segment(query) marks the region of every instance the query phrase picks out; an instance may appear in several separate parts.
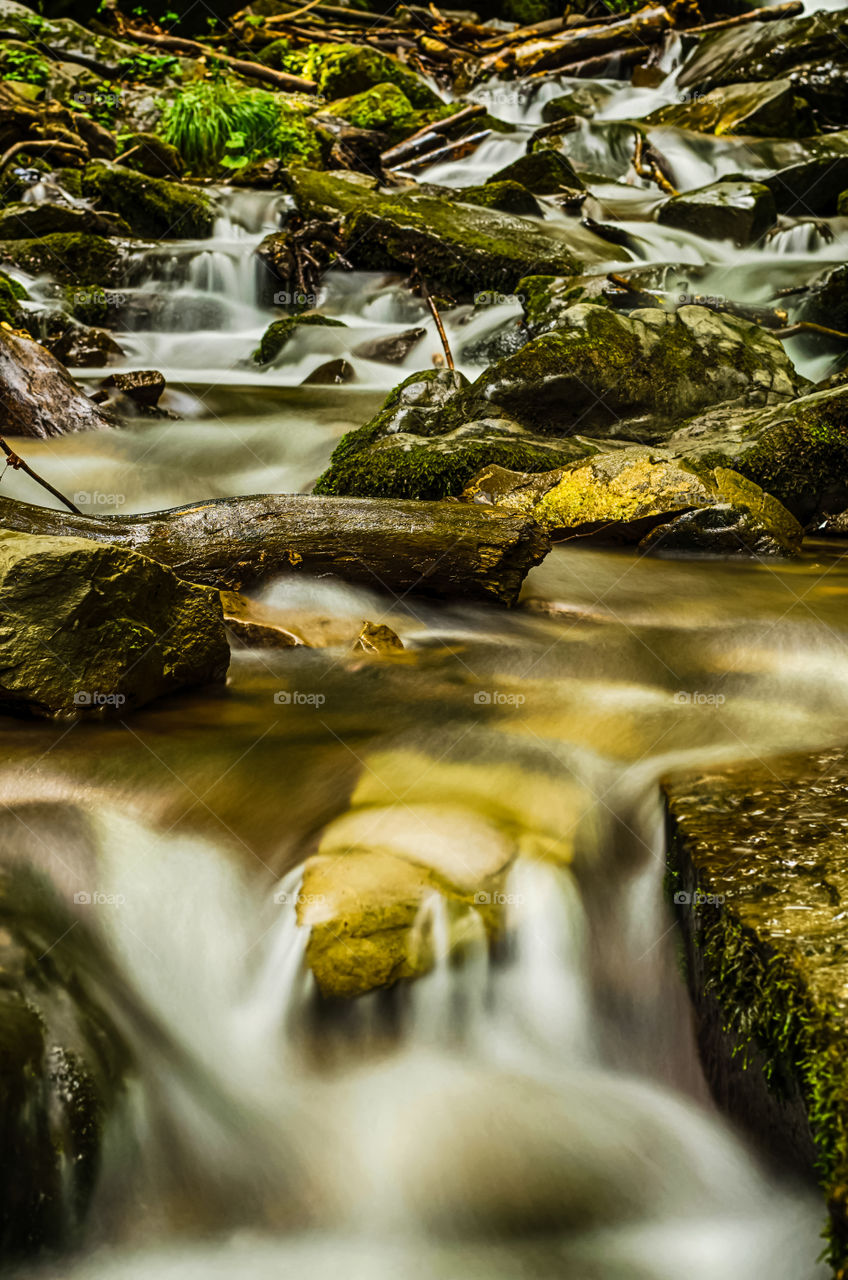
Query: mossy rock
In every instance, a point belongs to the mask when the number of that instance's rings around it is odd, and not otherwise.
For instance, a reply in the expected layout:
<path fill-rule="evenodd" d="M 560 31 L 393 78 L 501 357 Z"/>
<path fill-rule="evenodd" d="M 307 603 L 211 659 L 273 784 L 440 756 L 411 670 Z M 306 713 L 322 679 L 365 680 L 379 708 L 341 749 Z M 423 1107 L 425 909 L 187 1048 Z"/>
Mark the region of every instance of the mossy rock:
<path fill-rule="evenodd" d="M 301 69 L 303 75 L 316 81 L 318 92 L 328 100 L 350 97 L 362 93 L 376 85 L 391 83 L 399 88 L 414 107 L 420 110 L 433 110 L 444 105 L 441 99 L 426 82 L 396 59 L 375 49 L 353 44 L 317 44 L 308 47 Z"/>
<path fill-rule="evenodd" d="M 212 233 L 215 215 L 214 204 L 207 194 L 182 184 L 148 176 L 126 167 L 98 160 L 86 167 L 83 177 L 83 191 L 89 198 L 96 199 L 99 205 L 118 214 L 126 220 L 135 235 L 146 238 L 204 238 Z"/>
<path fill-rule="evenodd" d="M 592 452 L 592 446 L 576 441 L 549 441 L 533 435 L 504 417 L 466 421 L 462 409 L 462 394 L 469 384 L 461 375 L 437 369 L 412 375 L 391 392 L 373 420 L 343 437 L 334 451 L 329 466 L 315 485 L 315 493 L 345 496 L 433 499 L 459 495 L 481 467 L 493 463 L 523 471 L 546 471 Z"/>
<path fill-rule="evenodd" d="M 6 262 L 34 276 L 48 274 L 60 283 L 79 285 L 100 285 L 117 282 L 128 259 L 128 249 L 125 243 L 90 234 L 52 234 L 37 238 L 0 242 L 0 261 Z"/>
<path fill-rule="evenodd" d="M 685 958 L 704 1068 L 725 1109 L 779 1157 L 783 1165 L 817 1174 L 830 1217 L 830 1261 L 837 1278 L 848 1274 L 848 981 L 848 938 L 844 909 L 848 886 L 845 839 L 848 760 L 842 748 L 809 755 L 795 755 L 668 777 L 664 785 L 669 816 L 668 879 L 685 945 Z M 693 719 L 705 713 L 693 706 Z"/>
<path fill-rule="evenodd" d="M 668 450 L 691 465 L 700 468 L 728 467 L 747 477 L 780 500 L 787 509 L 806 525 L 816 514 L 840 511 L 848 504 L 848 386 L 838 386 L 758 411 L 743 411 L 719 408 L 700 416 L 669 437 Z"/>
<path fill-rule="evenodd" d="M 183 173 L 184 165 L 178 150 L 156 134 L 147 132 L 134 132 L 121 138 L 122 150 L 121 162 L 124 166 L 153 178 L 170 179 L 179 179 Z"/>
<path fill-rule="evenodd" d="M 496 210 L 521 216 L 540 216 L 541 209 L 536 199 L 526 186 L 515 180 L 490 181 L 483 185 L 459 189 L 456 197 L 463 203 Z"/>
<path fill-rule="evenodd" d="M 583 190 L 583 184 L 570 162 L 561 152 L 547 147 L 529 153 L 499 170 L 488 179 L 489 184 L 510 181 L 520 183 L 535 195 L 554 195 L 566 190 L 575 191 Z"/>
<path fill-rule="evenodd" d="M 324 109 L 331 115 L 347 121 L 357 128 L 384 131 L 391 142 L 407 136 L 418 127 L 419 115 L 404 92 L 396 84 L 384 83 L 372 87 L 359 94 L 329 102 Z"/>
<path fill-rule="evenodd" d="M 656 214 L 657 222 L 707 239 L 730 240 L 741 248 L 761 239 L 777 222 L 777 208 L 771 189 L 762 183 L 734 181 L 720 181 L 676 196 L 662 204 Z"/>
<path fill-rule="evenodd" d="M 132 235 L 131 229 L 123 219 L 113 215 L 102 215 L 90 209 L 75 207 L 67 204 L 14 202 L 6 205 L 0 212 L 0 240 L 26 239 L 55 234 L 93 234 L 106 236 L 115 235 Z"/>
<path fill-rule="evenodd" d="M 267 364 L 273 361 L 297 330 L 304 326 L 346 327 L 342 321 L 315 313 L 307 313 L 299 315 L 286 317 L 272 322 L 265 331 L 252 357 L 256 364 Z"/>
<path fill-rule="evenodd" d="M 17 322 L 21 312 L 20 302 L 28 299 L 28 294 L 25 288 L 18 282 L 3 272 L 0 272 L 0 321 L 7 323 L 13 327 L 17 327 Z"/>
<path fill-rule="evenodd" d="M 530 515 L 550 531 L 595 539 L 601 543 L 638 542 L 643 550 L 679 550 L 688 531 L 689 545 L 685 549 L 735 554 L 775 554 L 789 557 L 799 552 L 804 530 L 780 503 L 746 478 L 723 468 L 698 475 L 660 451 L 633 447 L 600 454 L 546 474 L 520 475 L 491 466 L 476 477 L 463 495 L 467 500 L 487 502 Z M 680 521 L 687 513 L 698 517 L 715 509 L 721 513 L 719 522 L 705 523 L 698 546 L 694 545 L 693 531 Z M 717 540 L 716 529 L 726 530 L 730 522 L 734 535 Z"/>
<path fill-rule="evenodd" d="M 646 126 L 667 126 L 723 136 L 800 138 L 814 133 L 813 117 L 809 104 L 797 92 L 790 80 L 777 80 L 769 83 L 733 84 L 715 89 L 708 93 L 698 93 L 679 102 L 666 105 L 650 113 L 642 122 Z"/>
<path fill-rule="evenodd" d="M 511 293 L 517 281 L 531 269 L 569 275 L 589 264 L 607 262 L 610 247 L 582 227 L 547 224 L 426 194 L 384 194 L 370 180 L 293 168 L 288 178 L 300 212 L 307 217 L 342 219 L 346 257 L 357 267 L 379 269 L 407 268 L 417 264 L 431 288 L 435 285 L 449 293 L 471 295 L 487 288 Z"/>
<path fill-rule="evenodd" d="M 731 401 L 743 404 L 764 404 L 774 400 L 789 400 L 801 384 L 778 338 L 750 323 L 694 306 L 681 307 L 674 315 L 658 308 L 638 309 L 626 315 L 598 305 L 580 304 L 562 312 L 557 328 L 532 340 L 514 355 L 497 362 L 481 375 L 467 393 L 467 399 L 498 406 L 529 428 L 544 432 L 608 432 L 627 438 L 630 430 L 625 419 L 649 418 L 649 429 L 662 435 L 673 424 L 709 404 Z"/>

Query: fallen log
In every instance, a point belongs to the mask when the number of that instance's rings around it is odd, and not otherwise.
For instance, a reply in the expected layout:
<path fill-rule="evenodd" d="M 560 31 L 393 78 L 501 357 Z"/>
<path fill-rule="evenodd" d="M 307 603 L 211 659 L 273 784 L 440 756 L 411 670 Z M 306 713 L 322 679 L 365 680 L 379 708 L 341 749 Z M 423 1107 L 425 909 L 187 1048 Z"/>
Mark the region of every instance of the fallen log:
<path fill-rule="evenodd" d="M 490 136 L 491 130 L 486 129 L 479 132 L 465 136 L 433 151 L 429 151 L 424 154 L 396 166 L 396 172 L 401 173 L 415 172 L 434 164 L 464 158 L 474 152 L 481 142 Z"/>
<path fill-rule="evenodd" d="M 686 35 L 699 35 L 747 24 L 753 22 L 769 22 L 800 15 L 804 10 L 804 5 L 798 0 L 788 0 L 788 3 L 782 3 L 769 7 L 761 8 L 735 16 L 699 26 L 686 29 Z"/>
<path fill-rule="evenodd" d="M 471 104 L 453 115 L 435 123 L 425 125 L 392 147 L 383 152 L 381 158 L 385 166 L 391 167 L 408 157 L 415 156 L 428 149 L 430 140 L 440 141 L 444 135 L 449 134 L 456 128 L 479 116 L 486 114 L 486 108 L 481 104 Z"/>
<path fill-rule="evenodd" d="M 160 512 L 130 516 L 78 516 L 0 497 L 0 528 L 48 536 L 75 536 L 132 549 L 170 567 L 185 581 L 239 591 L 285 573 L 329 575 L 397 595 L 415 593 L 440 597 L 461 597 L 510 605 L 516 603 L 525 574 L 543 559 L 552 544 L 535 520 L 494 508 L 454 502 L 342 498 L 307 495 L 260 495 L 209 500 Z"/>
<path fill-rule="evenodd" d="M 643 10 L 617 22 L 566 29 L 560 36 L 545 40 L 533 40 L 490 55 L 481 61 L 481 69 L 485 70 L 501 62 L 507 52 L 518 73 L 559 69 L 570 64 L 616 50 L 636 46 L 643 50 L 662 39 L 673 26 L 670 16 L 663 6 Z"/>
<path fill-rule="evenodd" d="M 136 42 L 198 58 L 212 58 L 228 67 L 237 74 L 267 83 L 280 90 L 311 93 L 317 88 L 315 82 L 281 72 L 259 63 L 231 57 L 192 40 L 166 35 L 156 35 L 127 27 L 123 33 L 125 37 Z"/>

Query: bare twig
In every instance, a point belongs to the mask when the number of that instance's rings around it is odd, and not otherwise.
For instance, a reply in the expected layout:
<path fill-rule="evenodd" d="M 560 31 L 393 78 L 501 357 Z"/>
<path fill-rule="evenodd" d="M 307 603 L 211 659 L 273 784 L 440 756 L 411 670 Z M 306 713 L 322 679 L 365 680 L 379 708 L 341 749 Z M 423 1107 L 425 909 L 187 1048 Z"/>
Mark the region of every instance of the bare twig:
<path fill-rule="evenodd" d="M 310 93 L 316 89 L 316 82 L 282 73 L 260 63 L 230 57 L 198 42 L 178 37 L 153 34 L 127 27 L 124 36 L 137 42 L 199 58 L 211 58 L 224 64 L 237 74 L 264 82 L 282 90 Z"/>
<path fill-rule="evenodd" d="M 782 329 L 771 330 L 776 336 L 782 338 L 793 337 L 806 332 L 819 334 L 848 342 L 848 334 L 813 322 L 806 322 L 802 321 Z"/>
<path fill-rule="evenodd" d="M 659 165 L 650 153 L 650 147 L 646 150 L 644 136 L 637 129 L 633 165 L 636 172 L 639 176 L 650 179 L 662 190 L 671 196 L 675 196 L 679 194 L 663 173 Z"/>
<path fill-rule="evenodd" d="M 444 351 L 447 365 L 450 370 L 455 370 L 455 364 L 442 320 L 435 302 L 431 296 L 417 262 L 414 269 L 414 275 L 418 280 L 421 293 L 429 308 L 434 320 Z"/>
<path fill-rule="evenodd" d="M 34 140 L 17 142 L 7 149 L 0 157 L 0 174 L 17 153 L 28 152 L 48 151 L 54 149 L 61 152 L 74 154 L 88 160 L 89 154 L 85 148 L 56 139 L 50 140 Z"/>
<path fill-rule="evenodd" d="M 15 470 L 22 470 L 53 496 L 60 501 L 73 513 L 79 515 L 83 514 L 78 508 L 57 489 L 39 475 L 18 455 L 14 452 L 4 439 L 0 436 L 0 449 L 8 458 L 7 465 Z"/>

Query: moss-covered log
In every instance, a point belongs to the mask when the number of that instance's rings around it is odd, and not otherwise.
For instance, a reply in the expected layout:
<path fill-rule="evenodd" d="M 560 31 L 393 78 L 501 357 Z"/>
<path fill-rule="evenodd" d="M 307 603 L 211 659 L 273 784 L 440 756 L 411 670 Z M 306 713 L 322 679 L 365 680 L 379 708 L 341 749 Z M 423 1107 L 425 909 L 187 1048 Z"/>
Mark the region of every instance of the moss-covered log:
<path fill-rule="evenodd" d="M 831 1259 L 838 1280 L 848 1277 L 848 937 L 844 905 L 848 892 L 848 861 L 844 836 L 848 815 L 848 751 L 836 748 L 813 756 L 799 755 L 667 780 L 670 885 L 683 930 L 702 1059 L 717 1101 L 771 1152 L 803 1169 L 815 1170 L 824 1189 L 830 1216 Z"/>
<path fill-rule="evenodd" d="M 542 560 L 551 545 L 541 527 L 526 516 L 456 503 L 327 498 L 310 495 L 261 495 L 211 500 L 152 514 L 90 518 L 0 498 L 0 527 L 27 533 L 82 537 L 133 549 L 170 567 L 185 580 L 237 591 L 286 572 L 333 575 L 348 581 L 398 593 L 416 592 L 441 597 L 466 597 L 514 604 L 527 571 Z"/>

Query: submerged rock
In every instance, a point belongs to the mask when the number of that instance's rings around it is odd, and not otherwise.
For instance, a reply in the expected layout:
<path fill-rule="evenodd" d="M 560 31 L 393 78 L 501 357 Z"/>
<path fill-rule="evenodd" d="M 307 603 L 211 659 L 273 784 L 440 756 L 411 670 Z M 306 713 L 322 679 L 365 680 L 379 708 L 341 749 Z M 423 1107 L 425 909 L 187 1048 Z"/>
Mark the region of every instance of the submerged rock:
<path fill-rule="evenodd" d="M 520 277 L 531 271 L 570 275 L 584 265 L 608 261 L 609 247 L 590 232 L 573 225 L 544 224 L 491 209 L 475 207 L 450 199 L 418 194 L 385 194 L 359 176 L 294 169 L 288 176 L 299 209 L 303 216 L 341 220 L 344 257 L 359 268 L 406 269 L 417 264 L 427 280 L 451 293 L 473 294 L 484 288 L 512 290 Z"/>
<path fill-rule="evenodd" d="M 395 364 L 402 363 L 427 332 L 425 328 L 416 327 L 398 333 L 372 339 L 360 344 L 352 350 L 352 354 L 361 358 Z"/>
<path fill-rule="evenodd" d="M 181 581 L 171 570 L 135 552 L 78 538 L 46 537 L 3 531 L 0 537 L 0 709 L 8 714 L 51 717 L 98 713 L 123 714 L 162 695 L 189 686 L 223 681 L 230 659 L 218 592 Z"/>
<path fill-rule="evenodd" d="M 344 322 L 318 313 L 304 313 L 300 315 L 290 316 L 274 321 L 268 326 L 252 356 L 255 363 L 267 364 L 273 361 L 296 332 L 303 326 L 345 327 Z"/>
<path fill-rule="evenodd" d="M 76 385 L 62 364 L 47 349 L 31 339 L 0 326 L 0 384 L 3 389 L 4 435 L 44 438 L 85 430 L 96 430 L 115 425 Z"/>
<path fill-rule="evenodd" d="M 206 193 L 183 184 L 152 177 L 121 165 L 100 161 L 87 166 L 82 181 L 84 194 L 96 200 L 101 207 L 110 210 L 126 220 L 134 235 L 145 238 L 186 239 L 208 237 L 212 232 L 215 214 L 213 202 Z"/>
<path fill-rule="evenodd" d="M 722 468 L 696 474 L 655 451 L 634 447 L 607 452 L 546 474 L 522 475 L 491 466 L 476 477 L 463 496 L 470 501 L 484 501 L 528 514 L 550 530 L 603 543 L 638 542 L 643 550 L 685 550 L 725 554 L 797 554 L 804 530 L 779 502 L 742 476 Z"/>
<path fill-rule="evenodd" d="M 404 646 L 402 641 L 395 631 L 386 625 L 365 620 L 353 646 L 354 651 L 360 651 L 373 654 L 403 652 Z"/>
<path fill-rule="evenodd" d="M 845 904 L 848 894 L 845 830 L 848 825 L 848 761 L 844 750 L 836 749 L 811 756 L 794 756 L 671 777 L 665 784 L 669 815 L 669 865 L 671 888 L 683 934 L 702 1062 L 718 1103 L 783 1161 L 819 1176 L 830 1215 L 830 1258 L 837 1276 L 848 1266 L 848 1038 L 848 930 Z"/>
<path fill-rule="evenodd" d="M 697 93 L 679 102 L 666 105 L 650 113 L 642 122 L 646 126 L 669 126 L 711 134 L 758 137 L 803 137 L 813 133 L 813 122 L 809 105 L 798 93 L 790 80 L 778 80 L 763 83 L 733 84 L 714 89 L 707 93 Z"/>
<path fill-rule="evenodd" d="M 229 641 L 245 648 L 288 648 L 307 643 L 300 634 L 283 626 L 274 610 L 238 592 L 230 591 L 220 591 L 224 623 Z"/>
<path fill-rule="evenodd" d="M 154 407 L 165 390 L 166 380 L 163 374 L 157 370 L 135 370 L 128 372 L 113 373 L 103 380 L 101 386 L 108 388 L 113 387 L 139 405 L 146 407 Z"/>
<path fill-rule="evenodd" d="M 662 225 L 670 226 L 709 239 L 731 240 L 742 248 L 759 240 L 777 223 L 777 209 L 775 200 L 769 187 L 760 183 L 736 181 L 720 181 L 710 185 L 675 196 L 660 206 L 655 219 Z"/>

